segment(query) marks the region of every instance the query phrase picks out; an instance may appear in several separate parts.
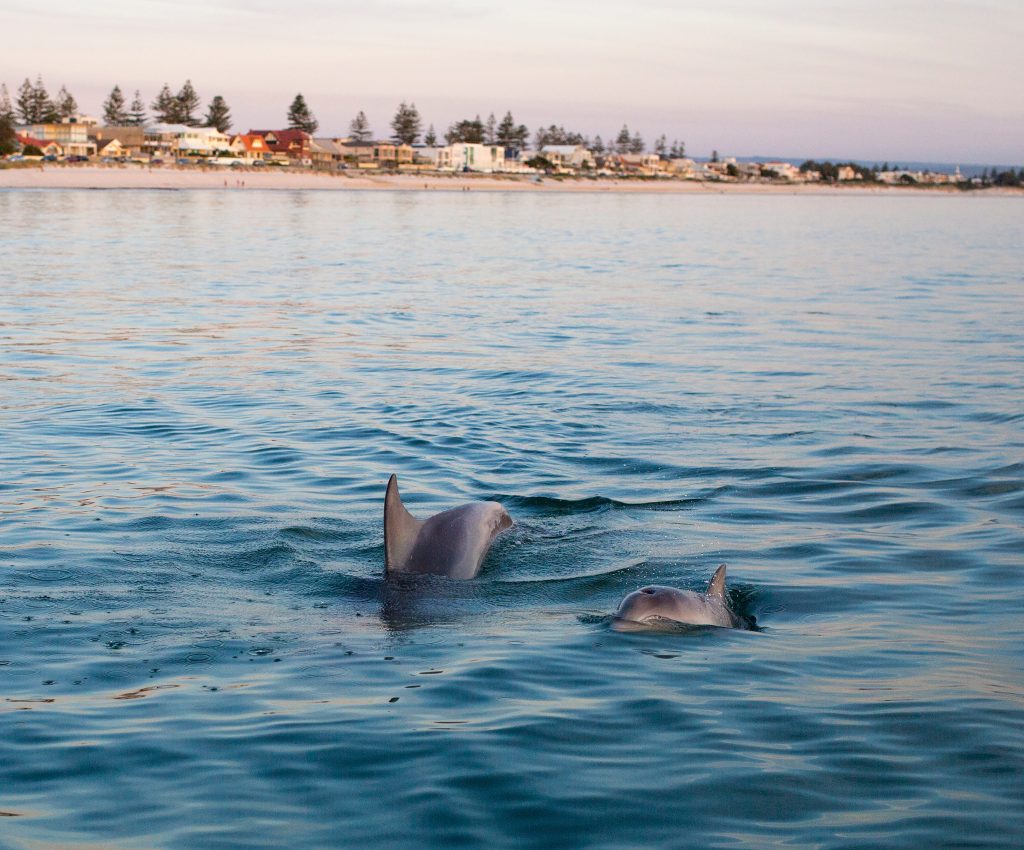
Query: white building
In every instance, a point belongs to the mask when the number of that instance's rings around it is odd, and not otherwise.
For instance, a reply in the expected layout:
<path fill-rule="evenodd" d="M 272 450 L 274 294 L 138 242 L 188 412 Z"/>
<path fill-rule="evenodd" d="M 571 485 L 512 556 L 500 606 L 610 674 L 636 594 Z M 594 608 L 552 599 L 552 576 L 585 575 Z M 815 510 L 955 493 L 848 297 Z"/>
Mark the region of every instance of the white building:
<path fill-rule="evenodd" d="M 500 145 L 488 145 L 476 143 L 456 143 L 448 146 L 450 153 L 450 167 L 456 171 L 472 171 L 489 173 L 505 171 L 505 148 Z M 439 164 L 439 169 L 443 167 Z"/>
<path fill-rule="evenodd" d="M 160 147 L 175 155 L 185 155 L 192 152 L 203 155 L 211 155 L 219 151 L 230 151 L 230 137 L 213 127 L 192 127 L 184 125 L 164 124 L 156 124 L 146 128 L 147 137 L 157 137 L 161 143 Z"/>

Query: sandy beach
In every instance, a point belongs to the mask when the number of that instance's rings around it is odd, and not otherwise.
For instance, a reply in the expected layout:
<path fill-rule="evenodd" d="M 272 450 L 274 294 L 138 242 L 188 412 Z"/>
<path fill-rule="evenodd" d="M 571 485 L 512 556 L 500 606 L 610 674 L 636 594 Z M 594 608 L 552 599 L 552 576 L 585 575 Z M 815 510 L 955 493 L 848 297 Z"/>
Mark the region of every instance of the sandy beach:
<path fill-rule="evenodd" d="M 309 190 L 491 191 L 672 193 L 701 194 L 733 193 L 775 195 L 786 194 L 903 194 L 911 192 L 966 194 L 953 187 L 905 187 L 842 185 L 703 182 L 669 179 L 546 177 L 539 181 L 532 175 L 502 175 L 468 174 L 450 175 L 376 174 L 352 172 L 329 173 L 271 168 L 232 169 L 161 166 L 152 168 L 139 165 L 45 165 L 37 167 L 0 168 L 0 189 L 96 189 Z M 987 189 L 984 194 L 1024 194 L 1024 190 Z"/>

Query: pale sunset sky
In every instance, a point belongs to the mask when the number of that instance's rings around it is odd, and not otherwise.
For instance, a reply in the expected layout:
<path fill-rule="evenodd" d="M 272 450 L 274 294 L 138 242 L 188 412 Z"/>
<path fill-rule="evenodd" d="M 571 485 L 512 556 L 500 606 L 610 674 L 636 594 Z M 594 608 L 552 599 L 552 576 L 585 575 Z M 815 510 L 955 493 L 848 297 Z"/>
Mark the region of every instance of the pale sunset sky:
<path fill-rule="evenodd" d="M 440 133 L 454 120 L 510 111 L 531 129 L 553 123 L 608 141 L 625 122 L 651 145 L 659 134 L 684 141 L 692 156 L 745 155 L 1024 164 L 1024 2 L 1020 0 L 773 0 L 642 0 L 485 3 L 462 0 L 290 0 L 109 0 L 101 4 L 62 0 L 0 0 L 0 77 L 14 98 L 23 79 L 41 74 L 52 96 L 65 83 L 85 112 L 99 115 L 102 101 L 116 82 L 129 100 L 137 87 L 148 105 L 165 81 L 176 92 L 189 77 L 206 105 L 215 93 L 225 96 L 237 131 L 284 126 L 287 106 L 300 91 L 321 123 L 319 135 L 343 136 L 354 113 L 364 109 L 376 136 L 385 137 L 399 100 L 415 102 L 424 120 Z"/>

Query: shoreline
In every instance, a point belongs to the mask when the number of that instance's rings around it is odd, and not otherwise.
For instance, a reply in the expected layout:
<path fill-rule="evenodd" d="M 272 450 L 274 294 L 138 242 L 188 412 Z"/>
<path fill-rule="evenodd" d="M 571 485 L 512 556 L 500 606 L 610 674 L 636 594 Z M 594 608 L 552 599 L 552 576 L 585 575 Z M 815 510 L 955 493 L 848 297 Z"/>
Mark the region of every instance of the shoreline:
<path fill-rule="evenodd" d="M 334 172 L 292 171 L 276 168 L 210 168 L 167 166 L 152 168 L 142 165 L 44 165 L 0 169 L 0 189 L 83 189 L 254 190 L 294 191 L 299 190 L 469 191 L 596 192 L 667 194 L 827 195 L 898 195 L 1023 196 L 1024 188 L 993 187 L 982 189 L 963 190 L 953 186 L 919 186 L 859 185 L 706 182 L 668 178 L 556 177 L 545 176 L 539 183 L 534 175 L 494 174 L 374 174 L 363 172 Z"/>

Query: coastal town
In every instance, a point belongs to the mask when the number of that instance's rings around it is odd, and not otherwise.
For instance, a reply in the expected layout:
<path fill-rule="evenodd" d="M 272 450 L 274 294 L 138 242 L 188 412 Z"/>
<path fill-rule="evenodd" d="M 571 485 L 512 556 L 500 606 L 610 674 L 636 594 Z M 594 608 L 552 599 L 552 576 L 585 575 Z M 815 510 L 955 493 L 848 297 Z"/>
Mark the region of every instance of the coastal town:
<path fill-rule="evenodd" d="M 787 161 L 738 161 L 732 157 L 713 157 L 707 161 L 647 152 L 597 152 L 583 144 L 547 144 L 534 148 L 484 142 L 455 141 L 444 145 L 408 144 L 399 141 L 315 136 L 299 128 L 251 129 L 243 134 L 228 135 L 215 128 L 162 123 L 139 126 L 106 126 L 86 119 L 16 126 L 17 150 L 6 159 L 13 162 L 84 163 L 238 167 L 410 173 L 463 173 L 652 178 L 723 182 L 842 183 L 875 182 L 892 185 L 953 185 L 969 181 L 963 175 L 901 169 L 871 170 L 851 164 L 809 163 L 799 166 Z"/>
<path fill-rule="evenodd" d="M 142 165 L 150 168 L 259 169 L 358 174 L 495 175 L 568 178 L 600 178 L 691 181 L 716 184 L 935 186 L 970 188 L 1020 185 L 1024 174 L 1015 171 L 978 175 L 945 172 L 855 163 L 740 159 L 715 153 L 703 159 L 686 156 L 685 143 L 667 141 L 663 134 L 649 151 L 641 136 L 625 127 L 608 143 L 554 126 L 540 128 L 532 135 L 508 113 L 499 123 L 493 114 L 484 122 L 479 116 L 452 124 L 439 140 L 432 125 L 425 134 L 416 106 L 402 103 L 396 111 L 389 138 L 375 138 L 362 111 L 351 122 L 348 135 L 317 135 L 318 123 L 300 93 L 291 104 L 284 127 L 250 128 L 244 133 L 231 133 L 230 111 L 220 95 L 212 99 L 205 119 L 195 114 L 200 102 L 189 80 L 176 95 L 166 86 L 151 106 L 156 116 L 149 116 L 138 92 L 130 106 L 116 85 L 104 105 L 102 119 L 79 112 L 74 99 L 63 86 L 57 100 L 51 100 L 39 78 L 34 85 L 27 78 L 19 92 L 17 112 L 4 86 L 0 94 L 0 137 L 7 133 L 7 142 L 0 138 L 0 165 Z"/>

